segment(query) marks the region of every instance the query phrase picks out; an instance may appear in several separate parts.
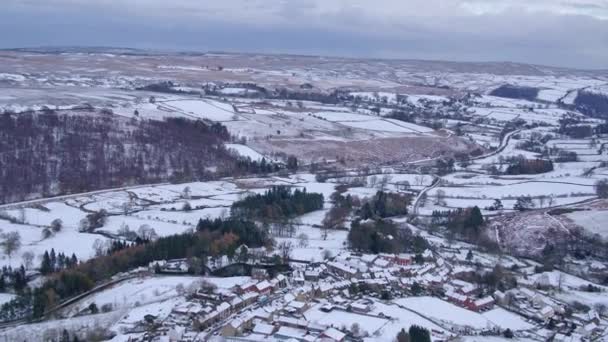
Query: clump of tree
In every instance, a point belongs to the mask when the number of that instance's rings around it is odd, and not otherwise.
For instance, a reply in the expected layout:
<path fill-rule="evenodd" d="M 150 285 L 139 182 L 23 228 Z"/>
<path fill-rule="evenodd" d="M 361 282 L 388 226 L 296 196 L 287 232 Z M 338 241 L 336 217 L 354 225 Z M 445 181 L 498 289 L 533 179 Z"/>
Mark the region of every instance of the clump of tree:
<path fill-rule="evenodd" d="M 406 113 L 405 111 L 401 110 L 392 110 L 387 116 L 387 117 L 398 120 L 411 123 L 416 123 L 416 119 L 415 121 L 416 116 L 412 113 Z"/>
<path fill-rule="evenodd" d="M 244 157 L 240 156 L 242 157 L 237 157 L 236 169 L 244 172 L 258 174 L 266 174 L 274 172 L 278 172 L 281 168 L 279 164 L 268 161 L 264 157 L 260 160 L 253 160 L 249 157 Z"/>
<path fill-rule="evenodd" d="M 420 326 L 412 325 L 407 332 L 404 328 L 397 334 L 396 341 L 399 342 L 431 342 L 431 335 L 429 330 Z"/>
<path fill-rule="evenodd" d="M 516 210 L 521 211 L 525 211 L 533 209 L 535 206 L 533 199 L 529 196 L 522 196 L 518 197 L 515 204 L 514 205 L 513 209 Z"/>
<path fill-rule="evenodd" d="M 74 253 L 70 258 L 61 252 L 57 254 L 54 249 L 51 249 L 51 252 L 45 251 L 42 258 L 40 266 L 40 270 L 41 274 L 45 275 L 74 267 L 78 264 L 78 259 Z"/>
<path fill-rule="evenodd" d="M 456 210 L 447 212 L 446 223 L 446 227 L 453 233 L 470 240 L 477 240 L 481 234 L 484 223 L 484 219 L 479 207 L 475 206 L 475 207 L 464 209 L 460 208 Z"/>
<path fill-rule="evenodd" d="M 327 212 L 322 222 L 322 235 L 323 239 L 327 238 L 329 230 L 340 229 L 345 229 L 345 224 L 353 209 L 360 206 L 360 202 L 358 198 L 354 197 L 349 194 L 345 196 L 343 195 L 347 188 L 345 185 L 341 185 L 337 187 L 337 189 L 331 196 L 331 198 L 333 205 Z"/>
<path fill-rule="evenodd" d="M 28 280 L 26 274 L 27 268 L 23 265 L 19 266 L 21 267 L 13 268 L 10 266 L 3 266 L 0 270 L 0 292 L 6 292 L 11 286 L 17 294 L 21 294 L 26 289 Z"/>
<path fill-rule="evenodd" d="M 202 232 L 206 231 L 213 232 L 218 232 L 222 234 L 233 234 L 239 237 L 240 242 L 252 248 L 265 246 L 269 243 L 270 239 L 267 232 L 256 225 L 255 222 L 239 218 L 232 217 L 225 219 L 218 218 L 214 219 L 200 219 L 197 225 L 197 231 Z"/>
<path fill-rule="evenodd" d="M 293 190 L 289 187 L 285 186 L 274 186 L 263 194 L 252 195 L 233 203 L 231 207 L 231 215 L 235 217 L 242 217 L 256 219 L 266 221 L 280 220 L 297 216 L 323 208 L 324 199 L 322 194 L 314 193 L 309 193 L 304 189 L 297 189 Z"/>
<path fill-rule="evenodd" d="M 595 184 L 595 190 L 598 197 L 603 198 L 608 198 L 608 179 L 604 179 L 597 181 Z"/>
<path fill-rule="evenodd" d="M 559 163 L 576 162 L 578 161 L 578 155 L 575 151 L 571 151 L 559 150 L 555 159 L 555 161 Z"/>
<path fill-rule="evenodd" d="M 406 215 L 408 211 L 407 207 L 411 204 L 411 196 L 407 194 L 395 193 L 391 193 L 382 191 L 378 191 L 371 200 L 364 202 L 358 213 L 362 220 L 374 218 L 385 218 L 395 216 Z"/>
<path fill-rule="evenodd" d="M 489 95 L 500 97 L 516 99 L 523 99 L 533 101 L 537 98 L 539 92 L 538 88 L 505 84 L 493 90 Z"/>
<path fill-rule="evenodd" d="M 84 218 L 80 221 L 79 228 L 79 232 L 91 232 L 95 230 L 104 226 L 107 220 L 108 213 L 104 208 L 99 211 L 95 212 L 89 214 Z"/>
<path fill-rule="evenodd" d="M 419 235 L 414 235 L 410 229 L 406 227 L 399 227 L 392 221 L 383 219 L 362 221 L 358 219 L 352 222 L 348 237 L 348 241 L 351 248 L 360 252 L 377 254 L 378 253 L 397 253 L 408 252 L 421 253 L 429 247 L 429 242 Z"/>
<path fill-rule="evenodd" d="M 606 118 L 608 111 L 608 97 L 604 94 L 594 92 L 586 91 L 579 91 L 577 96 L 574 102 L 577 110 L 584 114 L 595 117 Z"/>
<path fill-rule="evenodd" d="M 435 168 L 437 169 L 437 173 L 440 175 L 445 175 L 454 172 L 455 161 L 453 158 L 449 158 L 445 159 L 441 158 L 437 160 L 436 159 Z"/>
<path fill-rule="evenodd" d="M 505 172 L 506 174 L 510 175 L 533 174 L 538 174 L 543 173 L 550 172 L 554 170 L 553 162 L 549 160 L 539 159 L 527 159 L 522 156 L 518 156 L 520 157 L 515 157 L 508 160 L 509 164 Z"/>

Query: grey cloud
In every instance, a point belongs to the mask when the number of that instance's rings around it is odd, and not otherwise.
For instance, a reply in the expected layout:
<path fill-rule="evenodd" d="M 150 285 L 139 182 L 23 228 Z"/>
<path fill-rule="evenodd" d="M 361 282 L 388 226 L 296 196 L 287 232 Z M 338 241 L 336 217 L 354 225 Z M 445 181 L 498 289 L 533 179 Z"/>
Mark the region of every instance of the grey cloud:
<path fill-rule="evenodd" d="M 461 1 L 433 0 L 374 0 L 240 0 L 206 1 L 176 0 L 170 3 L 153 0 L 120 1 L 116 0 L 32 0 L 26 1 L 7 0 L 0 14 L 0 47 L 64 45 L 115 46 L 170 49 L 281 52 L 287 53 L 480 61 L 511 61 L 590 68 L 608 68 L 608 22 L 597 17 L 569 12 L 574 7 L 589 11 L 590 6 L 608 7 L 605 1 L 584 0 L 561 2 L 538 0 L 537 6 L 545 4 L 544 11 L 521 10 L 522 0 L 484 0 L 481 7 L 477 0 Z M 491 3 L 498 4 L 494 10 L 483 9 Z M 511 5 L 498 8 L 506 3 Z"/>

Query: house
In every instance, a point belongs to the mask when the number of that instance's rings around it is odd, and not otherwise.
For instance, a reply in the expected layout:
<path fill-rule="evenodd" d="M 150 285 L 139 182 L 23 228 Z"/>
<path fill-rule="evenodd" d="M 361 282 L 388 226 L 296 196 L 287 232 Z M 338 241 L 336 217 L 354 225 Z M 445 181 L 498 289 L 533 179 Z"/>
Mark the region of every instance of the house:
<path fill-rule="evenodd" d="M 470 295 L 477 291 L 477 287 L 471 283 L 457 279 L 452 279 L 451 284 L 456 288 L 458 292 L 464 295 Z"/>
<path fill-rule="evenodd" d="M 383 257 L 379 257 L 381 258 L 377 258 L 374 262 L 374 265 L 380 268 L 384 268 L 388 267 L 391 263 L 393 258 L 389 259 Z"/>
<path fill-rule="evenodd" d="M 583 336 L 579 334 L 574 333 L 569 336 L 566 335 L 561 333 L 557 333 L 559 334 L 556 334 L 553 340 L 555 342 L 578 342 L 583 340 Z"/>
<path fill-rule="evenodd" d="M 292 309 L 294 310 L 294 312 L 302 313 L 306 311 L 309 307 L 307 303 L 299 301 L 291 301 L 287 306 Z"/>
<path fill-rule="evenodd" d="M 449 301 L 457 305 L 465 307 L 465 306 L 470 305 L 470 299 L 462 294 L 451 291 L 447 291 L 449 292 L 446 292 L 446 297 L 447 297 Z"/>
<path fill-rule="evenodd" d="M 306 270 L 304 273 L 304 279 L 308 281 L 318 281 L 320 277 L 320 271 L 316 269 L 309 269 L 311 270 Z"/>
<path fill-rule="evenodd" d="M 200 329 L 205 329 L 209 327 L 218 321 L 218 317 L 219 315 L 217 311 L 213 311 L 209 313 L 200 317 L 198 321 Z"/>
<path fill-rule="evenodd" d="M 218 312 L 219 318 L 220 320 L 225 319 L 230 315 L 231 311 L 231 305 L 226 302 L 224 302 L 222 303 L 216 307 L 216 311 Z"/>
<path fill-rule="evenodd" d="M 282 326 L 286 327 L 290 327 L 300 329 L 307 329 L 309 325 L 309 322 L 304 319 L 299 319 L 291 317 L 285 316 L 280 316 L 275 319 L 276 323 L 280 324 Z"/>
<path fill-rule="evenodd" d="M 597 324 L 593 323 L 590 323 L 586 325 L 577 330 L 582 335 L 588 337 L 590 336 L 599 328 Z"/>
<path fill-rule="evenodd" d="M 488 310 L 492 308 L 494 306 L 495 302 L 493 298 L 489 296 L 473 301 L 468 301 L 467 306 L 470 310 L 478 312 Z"/>
<path fill-rule="evenodd" d="M 178 260 L 173 260 L 169 261 L 163 266 L 160 267 L 161 272 L 163 273 L 180 274 L 184 274 L 188 273 L 189 267 L 189 266 L 186 259 L 176 259 Z"/>
<path fill-rule="evenodd" d="M 300 329 L 287 326 L 281 326 L 277 332 L 273 336 L 274 338 L 284 340 L 289 340 L 293 339 L 297 341 L 305 342 L 307 339 L 304 337 L 307 336 L 307 331 L 304 329 Z"/>
<path fill-rule="evenodd" d="M 263 335 L 267 337 L 271 335 L 275 332 L 276 327 L 272 325 L 264 323 L 257 323 L 253 328 L 253 333 Z"/>
<path fill-rule="evenodd" d="M 256 289 L 257 281 L 250 281 L 246 283 L 241 285 L 238 285 L 235 290 L 238 294 L 242 294 L 250 292 L 256 291 Z"/>
<path fill-rule="evenodd" d="M 172 311 L 175 315 L 180 316 L 193 318 L 192 317 L 199 315 L 203 312 L 203 308 L 201 304 L 196 302 L 186 302 L 175 307 Z"/>
<path fill-rule="evenodd" d="M 265 280 L 255 285 L 255 291 L 261 295 L 266 295 L 272 292 L 273 288 L 272 284 L 269 282 Z"/>
<path fill-rule="evenodd" d="M 372 309 L 371 305 L 365 304 L 367 303 L 358 302 L 354 302 L 349 305 L 350 310 L 357 313 L 367 313 L 371 311 Z"/>
<path fill-rule="evenodd" d="M 222 327 L 221 332 L 221 336 L 227 337 L 231 337 L 238 336 L 242 334 L 242 327 L 244 326 L 244 322 L 241 319 L 235 318 Z"/>
<path fill-rule="evenodd" d="M 363 254 L 365 255 L 361 256 L 360 260 L 366 264 L 369 265 L 373 264 L 376 259 L 378 256 L 374 254 Z"/>
<path fill-rule="evenodd" d="M 176 326 L 168 330 L 167 335 L 169 339 L 169 341 L 174 342 L 182 341 L 185 330 L 185 327 Z"/>
<path fill-rule="evenodd" d="M 280 274 L 278 275 L 270 281 L 271 284 L 274 290 L 277 290 L 281 288 L 285 288 L 287 285 L 287 279 L 284 275 Z"/>
<path fill-rule="evenodd" d="M 349 278 L 354 277 L 357 275 L 358 271 L 355 269 L 347 265 L 343 264 L 339 262 L 330 262 L 327 264 L 332 271 L 345 278 Z"/>
<path fill-rule="evenodd" d="M 315 292 L 316 292 L 316 295 L 320 297 L 324 297 L 328 295 L 334 288 L 334 287 L 332 283 L 326 283 L 324 282 L 319 285 Z"/>
<path fill-rule="evenodd" d="M 332 341 L 340 342 L 345 340 L 346 334 L 345 334 L 338 330 L 334 328 L 328 328 L 328 329 L 322 332 L 319 337 L 322 339 L 328 339 Z"/>
<path fill-rule="evenodd" d="M 494 292 L 493 296 L 496 302 L 498 303 L 505 304 L 506 302 L 506 294 L 501 291 L 498 290 Z"/>
<path fill-rule="evenodd" d="M 545 320 L 549 320 L 551 318 L 555 315 L 555 312 L 552 307 L 547 305 L 542 308 L 541 309 L 539 312 L 541 318 Z"/>

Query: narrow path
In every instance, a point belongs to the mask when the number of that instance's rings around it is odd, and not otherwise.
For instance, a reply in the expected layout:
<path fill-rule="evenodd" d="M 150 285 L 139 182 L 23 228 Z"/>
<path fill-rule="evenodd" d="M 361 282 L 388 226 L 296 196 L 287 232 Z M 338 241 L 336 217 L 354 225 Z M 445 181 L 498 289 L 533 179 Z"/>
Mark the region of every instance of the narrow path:
<path fill-rule="evenodd" d="M 504 136 L 499 147 L 494 151 L 488 153 L 484 155 L 479 156 L 468 159 L 469 162 L 480 160 L 494 156 L 504 151 L 504 150 L 508 145 L 513 135 L 514 135 L 521 132 L 523 130 L 519 129 L 514 131 L 510 132 Z"/>
<path fill-rule="evenodd" d="M 413 207 L 413 214 L 417 216 L 418 214 L 418 210 L 419 204 L 421 197 L 425 194 L 430 190 L 436 187 L 441 183 L 439 177 L 436 177 L 431 185 L 426 187 L 419 193 L 414 202 Z"/>

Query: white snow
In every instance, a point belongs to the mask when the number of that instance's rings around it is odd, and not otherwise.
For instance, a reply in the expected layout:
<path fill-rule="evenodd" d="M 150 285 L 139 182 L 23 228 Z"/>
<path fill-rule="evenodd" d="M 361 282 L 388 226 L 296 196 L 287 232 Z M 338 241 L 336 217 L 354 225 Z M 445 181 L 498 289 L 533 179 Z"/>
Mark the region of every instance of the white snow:
<path fill-rule="evenodd" d="M 450 303 L 434 297 L 410 297 L 408 298 L 403 298 L 393 301 L 397 304 L 426 316 L 432 317 L 436 319 L 454 324 L 460 326 L 468 326 L 479 329 L 484 329 L 492 326 L 493 324 L 486 318 L 480 314 L 457 306 Z"/>

